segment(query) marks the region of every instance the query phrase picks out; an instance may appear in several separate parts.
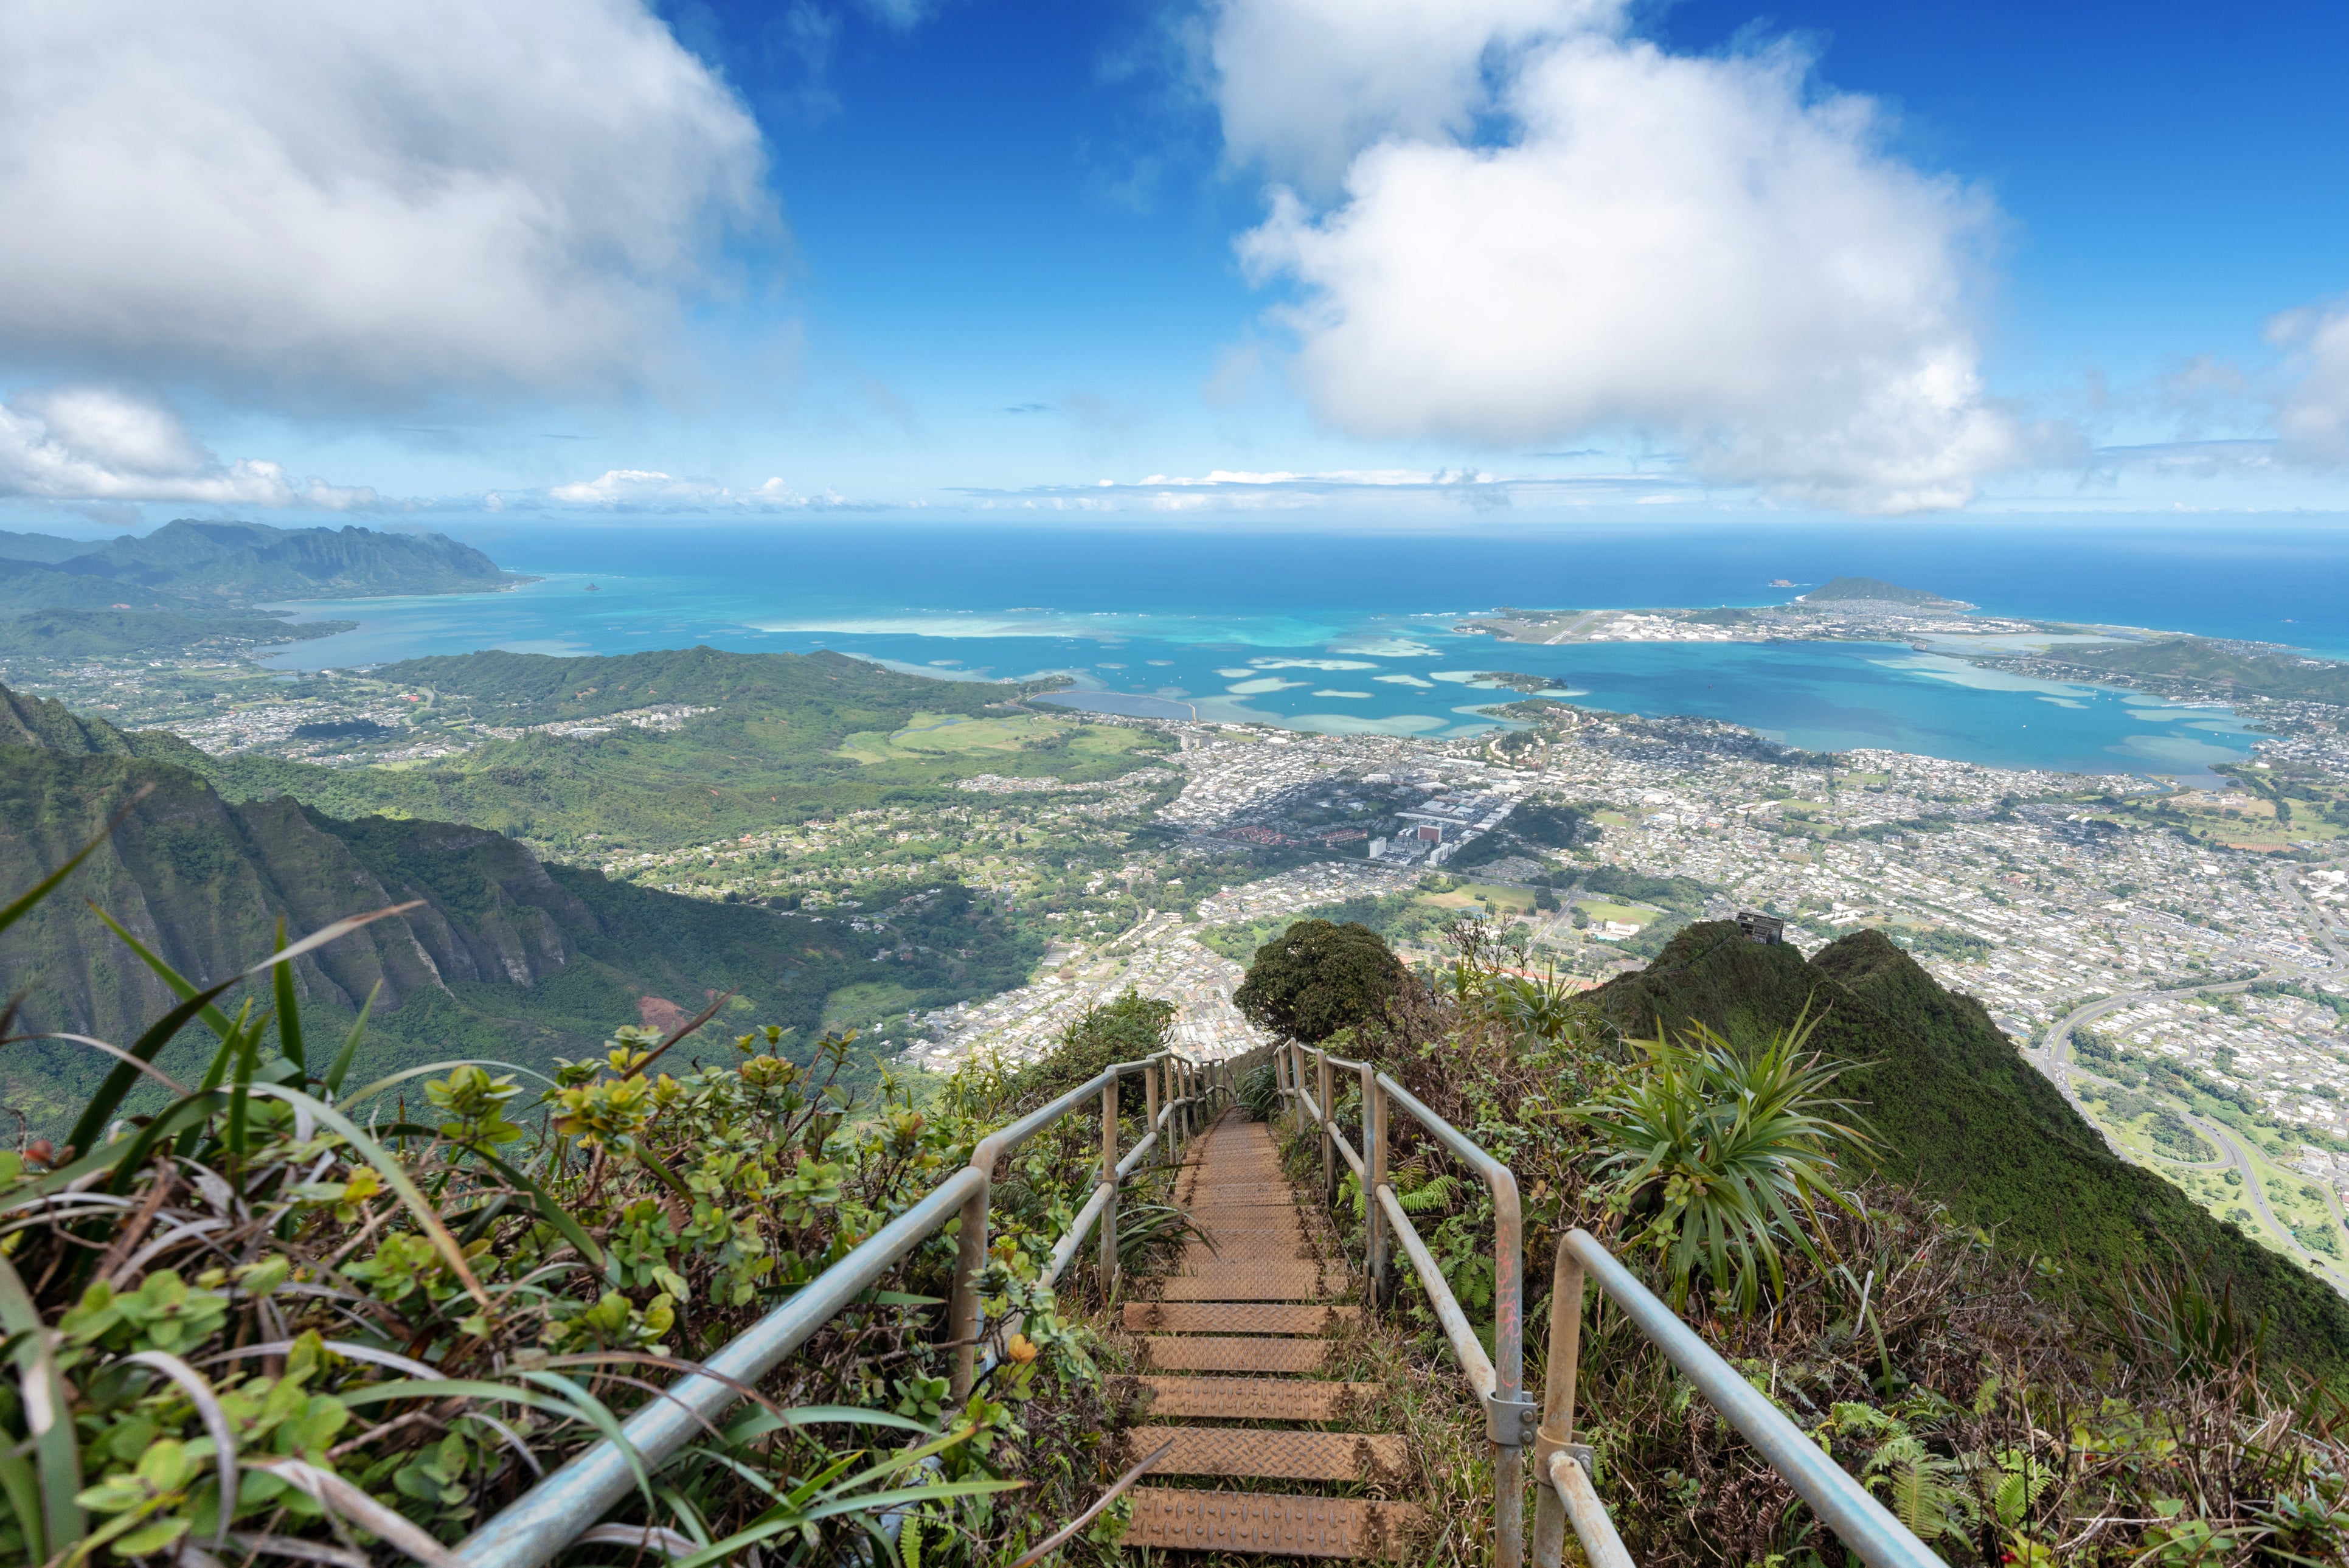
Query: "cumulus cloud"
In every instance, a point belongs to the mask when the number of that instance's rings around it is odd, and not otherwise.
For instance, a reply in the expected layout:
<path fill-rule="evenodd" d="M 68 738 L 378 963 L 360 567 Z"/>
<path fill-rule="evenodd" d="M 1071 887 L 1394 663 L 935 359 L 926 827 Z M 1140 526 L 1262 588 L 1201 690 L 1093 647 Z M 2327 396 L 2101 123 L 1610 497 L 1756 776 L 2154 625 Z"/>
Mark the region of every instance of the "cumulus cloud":
<path fill-rule="evenodd" d="M 1386 137 L 1422 141 L 1464 137 L 1490 98 L 1487 70 L 1506 51 L 1541 38 L 1619 26 L 1622 0 L 1224 0 L 1216 9 L 1210 49 L 1227 150 L 1235 159 L 1259 164 L 1273 179 L 1331 193 L 1357 150 Z"/>
<path fill-rule="evenodd" d="M 796 511 L 851 507 L 846 499 L 830 489 L 812 498 L 796 491 L 777 476 L 752 490 L 740 490 L 711 480 L 678 477 L 658 470 L 613 469 L 593 480 L 554 487 L 546 493 L 556 501 L 614 511 Z"/>
<path fill-rule="evenodd" d="M 1339 55 L 1401 58 L 1401 45 L 1455 30 L 1449 50 L 1424 45 L 1425 71 L 1355 72 L 1349 91 L 1301 98 L 1282 146 L 1359 149 L 1345 168 L 1342 199 L 1326 211 L 1276 187 L 1268 221 L 1242 239 L 1241 255 L 1257 281 L 1293 280 L 1299 298 L 1279 316 L 1297 334 L 1299 384 L 1321 418 L 1358 437 L 1446 438 L 1516 449 L 1611 428 L 1657 432 L 1682 448 L 1697 475 L 1800 502 L 1887 513 L 1964 505 L 1981 477 L 2028 456 L 2025 432 L 1984 391 L 1968 304 L 1972 260 L 1992 211 L 1977 193 L 1921 173 L 1884 150 L 1878 114 L 1866 99 L 1812 91 L 1806 57 L 1787 46 L 1719 57 L 1678 57 L 1614 31 L 1611 8 L 1398 0 L 1366 9 L 1368 45 L 1350 41 L 1356 7 L 1292 0 L 1231 0 L 1219 14 L 1215 56 L 1227 133 L 1240 149 L 1273 149 L 1263 88 L 1229 62 L 1311 10 Z M 1463 129 L 1481 113 L 1505 131 L 1480 141 Z"/>
<path fill-rule="evenodd" d="M 340 511 L 375 506 L 379 499 L 371 488 L 332 486 L 316 479 L 295 480 L 275 462 L 247 459 L 226 464 L 196 441 L 171 411 L 160 405 L 98 387 L 69 387 L 22 394 L 0 407 L 0 498 L 71 501 L 202 503 L 243 507 L 305 506 Z"/>
<path fill-rule="evenodd" d="M 0 52 L 0 210 L 10 214 L 9 242 L 0 248 L 0 352 L 80 374 L 186 375 L 215 386 L 290 387 L 371 398 L 520 387 L 559 390 L 627 384 L 647 374 L 728 223 L 763 221 L 760 134 L 730 90 L 636 0 L 410 0 L 399 5 L 315 5 L 295 0 L 191 0 L 160 7 L 125 0 L 4 0 L 6 49 Z"/>
<path fill-rule="evenodd" d="M 2268 323 L 2269 340 L 2290 352 L 2292 379 L 2277 409 L 2276 421 L 2283 455 L 2295 461 L 2323 467 L 2349 466 L 2349 301 L 2336 301 L 2327 305 L 2287 312 Z"/>

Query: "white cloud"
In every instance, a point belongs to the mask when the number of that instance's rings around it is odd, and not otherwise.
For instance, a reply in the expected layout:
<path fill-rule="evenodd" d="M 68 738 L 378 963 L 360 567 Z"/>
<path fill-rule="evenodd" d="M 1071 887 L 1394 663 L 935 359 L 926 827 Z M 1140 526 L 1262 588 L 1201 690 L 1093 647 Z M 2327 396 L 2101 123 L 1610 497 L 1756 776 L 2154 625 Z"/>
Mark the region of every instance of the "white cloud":
<path fill-rule="evenodd" d="M 2283 314 L 2268 323 L 2269 340 L 2292 352 L 2294 377 L 2278 407 L 2276 420 L 2284 455 L 2293 460 L 2323 467 L 2349 466 L 2349 300 Z"/>
<path fill-rule="evenodd" d="M 1375 438 L 1445 438 L 1510 449 L 1617 428 L 1654 432 L 1682 447 L 1696 475 L 1800 502 L 1887 513 L 1965 504 L 1981 476 L 2023 460 L 2028 443 L 2012 418 L 1984 394 L 1968 302 L 1971 253 L 1992 213 L 1982 197 L 1890 157 L 1868 100 L 1808 92 L 1806 58 L 1787 47 L 1717 58 L 1677 57 L 1609 31 L 1610 11 L 1588 9 L 1596 27 L 1568 34 L 1574 8 L 1504 5 L 1391 0 L 1361 25 L 1370 43 L 1349 42 L 1353 8 L 1333 5 L 1317 13 L 1340 57 L 1453 27 L 1453 44 L 1429 57 L 1478 63 L 1474 78 L 1435 71 L 1391 88 L 1392 129 L 1352 157 L 1340 204 L 1325 213 L 1277 189 L 1269 219 L 1242 240 L 1242 256 L 1257 280 L 1294 279 L 1301 298 L 1279 315 L 1299 335 L 1299 382 L 1319 417 L 1346 433 Z M 1271 147 L 1262 90 L 1231 62 L 1301 10 L 1303 0 L 1232 0 L 1219 15 L 1216 51 L 1227 132 L 1242 150 Z M 1304 99 L 1291 145 L 1360 143 L 1389 77 L 1360 73 L 1361 96 Z M 1481 82 L 1507 135 L 1490 146 L 1462 134 Z M 1281 60 L 1254 58 L 1250 69 L 1276 73 Z"/>
<path fill-rule="evenodd" d="M 165 502 L 276 508 L 298 505 L 333 510 L 373 507 L 379 499 L 371 488 L 333 486 L 315 479 L 295 481 L 275 462 L 249 459 L 225 464 L 191 438 L 175 416 L 160 406 L 99 388 L 70 387 L 23 394 L 0 408 L 0 498 L 75 501 Z"/>
<path fill-rule="evenodd" d="M 554 487 L 546 493 L 556 501 L 617 511 L 773 511 L 828 510 L 851 506 L 845 498 L 829 489 L 812 499 L 792 490 L 779 478 L 771 478 L 751 490 L 738 490 L 715 481 L 677 477 L 657 470 L 614 469 L 590 480 Z"/>
<path fill-rule="evenodd" d="M 696 289 L 724 223 L 764 218 L 759 132 L 729 90 L 635 0 L 409 0 L 398 5 L 318 5 L 292 0 L 5 0 L 0 6 L 0 208 L 10 219 L 0 257 L 0 353 L 80 374 L 183 375 L 215 385 L 280 387 L 371 398 L 522 387 L 570 391 L 631 382 L 649 372 L 683 295 Z"/>
<path fill-rule="evenodd" d="M 1464 136 L 1489 98 L 1488 56 L 1545 37 L 1618 25 L 1622 0 L 1222 0 L 1216 9 L 1210 48 L 1227 150 L 1235 159 L 1259 163 L 1273 179 L 1332 191 L 1356 152 L 1382 138 L 1427 140 Z"/>

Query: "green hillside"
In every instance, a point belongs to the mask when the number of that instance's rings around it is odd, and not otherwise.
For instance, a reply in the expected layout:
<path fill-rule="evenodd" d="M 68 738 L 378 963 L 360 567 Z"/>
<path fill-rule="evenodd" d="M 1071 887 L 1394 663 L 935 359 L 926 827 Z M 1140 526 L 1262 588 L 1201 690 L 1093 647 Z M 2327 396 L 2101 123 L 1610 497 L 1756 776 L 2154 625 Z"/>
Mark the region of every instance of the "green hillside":
<path fill-rule="evenodd" d="M 14 615 L 44 609 L 63 608 L 103 612 L 122 604 L 143 611 L 196 612 L 202 608 L 191 596 L 174 591 L 129 585 L 106 577 L 75 573 L 59 565 L 41 564 L 0 556 L 0 615 Z"/>
<path fill-rule="evenodd" d="M 1173 743 L 1153 732 L 1087 724 L 1075 716 L 1030 716 L 1010 707 L 1027 687 L 911 676 L 836 654 L 735 654 L 705 648 L 574 659 L 497 652 L 409 661 L 373 671 L 374 679 L 408 684 L 431 696 L 433 709 L 497 727 L 580 724 L 662 706 L 709 708 L 667 729 L 618 723 L 589 737 L 542 731 L 408 769 L 329 769 L 252 756 L 191 761 L 228 797 L 241 800 L 288 794 L 340 817 L 385 814 L 472 823 L 573 850 L 589 841 L 663 849 L 886 803 L 960 802 L 954 780 L 982 772 L 1086 781 L 1112 778 L 1161 756 Z M 939 738 L 958 732 L 970 742 L 947 748 Z M 1017 720 L 963 731 L 963 721 Z"/>
<path fill-rule="evenodd" d="M 2349 707 L 2349 665 L 2284 653 L 2244 652 L 2200 638 L 2166 637 L 2144 642 L 2055 646 L 2044 655 L 2047 660 L 2100 674 L 2142 675 L 2192 681 L 2253 695 Z"/>
<path fill-rule="evenodd" d="M 155 738 L 126 736 L 49 705 L 0 692 L 0 887 L 24 888 L 67 858 L 142 787 L 151 791 L 57 896 L 0 937 L 0 986 L 21 997 L 19 1030 L 78 1032 L 118 1042 L 171 1006 L 167 991 L 89 909 L 104 909 L 189 977 L 202 981 L 233 973 L 267 952 L 280 917 L 298 934 L 349 914 L 421 899 L 424 908 L 382 921 L 296 962 L 298 984 L 323 1023 L 347 1022 L 370 991 L 381 986 L 362 1071 L 482 1054 L 533 1067 L 589 1050 L 617 1023 L 672 1019 L 729 989 L 740 991 L 730 1021 L 791 1024 L 804 1047 L 826 1022 L 860 1024 L 1021 983 L 1041 949 L 952 882 L 870 891 L 857 923 L 686 899 L 541 862 L 522 844 L 486 830 L 432 821 L 336 819 L 286 799 L 230 803 L 191 770 L 132 753 Z M 0 1100 L 46 1130 L 110 1068 L 103 1056 L 66 1043 L 28 1041 L 0 1056 Z M 191 1030 L 158 1063 L 173 1075 L 202 1072 L 202 1030 Z"/>
<path fill-rule="evenodd" d="M 1960 1219 L 1994 1231 L 2006 1245 L 2055 1257 L 2086 1278 L 2104 1277 L 2128 1260 L 2169 1259 L 2173 1242 L 2213 1275 L 2231 1282 L 2238 1302 L 2272 1315 L 2274 1338 L 2304 1364 L 2328 1367 L 2349 1361 L 2349 1305 L 2321 1281 L 2211 1215 L 2160 1177 L 2119 1159 L 2002 1035 L 1976 1001 L 1943 989 L 1880 934 L 1864 930 L 1832 944 L 1807 964 L 1795 947 L 1746 942 L 1728 922 L 1692 924 L 1645 971 L 1611 981 L 1591 997 L 1619 1026 L 1642 1033 L 1699 1018 L 1737 1041 L 1752 1041 L 1794 1021 L 1806 1006 L 1822 1020 L 1813 1040 L 1828 1056 L 1856 1064 L 1837 1083 L 1858 1102 L 1884 1141 L 1883 1174 L 1946 1203 Z"/>
<path fill-rule="evenodd" d="M 0 655 L 60 659 L 174 655 L 202 650 L 241 650 L 254 646 L 303 641 L 353 629 L 358 623 L 347 621 L 290 622 L 264 615 L 202 616 L 164 612 L 55 608 L 36 611 L 0 621 Z"/>
<path fill-rule="evenodd" d="M 39 563 L 54 563 L 89 552 L 103 542 L 86 540 L 75 540 L 54 535 L 0 531 L 0 559 Z"/>
<path fill-rule="evenodd" d="M 478 592 L 500 588 L 518 581 L 479 551 L 437 533 L 385 532 L 354 526 L 287 530 L 259 523 L 179 519 L 142 536 L 122 535 L 56 564 L 55 571 L 225 604 L 286 599 Z"/>
<path fill-rule="evenodd" d="M 1845 576 L 1837 578 L 1800 596 L 1799 603 L 1810 604 L 1847 601 L 1861 601 L 1929 606 L 1955 606 L 1960 603 L 1927 591 L 1901 587 L 1885 581 L 1866 577 Z"/>

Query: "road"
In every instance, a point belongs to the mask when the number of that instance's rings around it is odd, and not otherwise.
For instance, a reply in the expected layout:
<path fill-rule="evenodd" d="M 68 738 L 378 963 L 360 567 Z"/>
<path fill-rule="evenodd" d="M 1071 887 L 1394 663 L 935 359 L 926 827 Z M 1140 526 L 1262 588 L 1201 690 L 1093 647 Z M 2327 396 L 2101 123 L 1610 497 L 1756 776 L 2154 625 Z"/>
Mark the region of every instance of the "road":
<path fill-rule="evenodd" d="M 2299 1255 L 2313 1273 L 2331 1283 L 2338 1292 L 2349 1296 L 2349 1288 L 2333 1273 L 2333 1264 L 2318 1257 L 2300 1243 L 2291 1230 L 2271 1209 L 2256 1168 L 2250 1154 L 2228 1129 L 2217 1123 L 2189 1114 L 2185 1119 L 2199 1132 L 2218 1143 L 2227 1153 L 2235 1170 L 2240 1173 L 2254 1212 L 2270 1231 Z"/>
<path fill-rule="evenodd" d="M 2075 1027 L 2149 997 L 2174 997 L 2243 991 L 2260 979 L 2281 977 L 2267 974 L 2253 979 L 2169 990 L 2127 992 L 2082 1006 L 2050 1027 L 2043 1053 L 2025 1053 L 2044 1058 L 2036 1062 L 2076 1110 L 2102 1131 L 2101 1125 L 2089 1116 L 2071 1082 L 2071 1065 L 2064 1054 Z M 2252 1210 L 2270 1233 L 2342 1294 L 2349 1296 L 2349 1287 L 2334 1272 L 2335 1265 L 2309 1252 L 2271 1209 L 2251 1156 L 2230 1129 L 2184 1111 L 2187 1124 L 2221 1148 L 2227 1159 L 2206 1164 L 2183 1161 L 2167 1161 L 2190 1169 L 2211 1170 L 2232 1166 L 2241 1176 Z M 2106 1131 L 2105 1140 L 2118 1156 L 2143 1163 Z M 2343 1217 L 2339 1205 L 2328 1197 L 2337 1221 Z"/>
<path fill-rule="evenodd" d="M 2241 991 L 2262 977 L 2175 989 L 2124 992 L 2081 1006 L 2049 1027 L 2041 1051 L 2024 1053 L 2054 1085 L 2076 1111 L 2096 1127 L 2071 1082 L 2071 1065 L 2064 1053 L 2075 1027 L 2151 997 L 2174 997 Z M 2115 1153 L 2129 1160 L 2135 1158 L 2107 1133 L 2105 1138 Z"/>

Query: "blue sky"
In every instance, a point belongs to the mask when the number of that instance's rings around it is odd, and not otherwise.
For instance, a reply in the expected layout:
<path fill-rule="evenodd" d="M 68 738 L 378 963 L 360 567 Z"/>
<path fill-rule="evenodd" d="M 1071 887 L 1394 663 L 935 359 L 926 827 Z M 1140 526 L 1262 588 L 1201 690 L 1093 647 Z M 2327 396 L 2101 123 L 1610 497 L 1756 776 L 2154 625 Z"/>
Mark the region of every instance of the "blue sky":
<path fill-rule="evenodd" d="M 2176 5 L 1621 5 L 1615 0 L 1223 0 L 1211 4 L 805 0 L 752 5 L 533 0 L 486 10 L 431 0 L 396 12 L 193 0 L 163 21 L 120 0 L 7 4 L 0 134 L 26 155 L 0 170 L 0 214 L 18 242 L 0 263 L 0 527 L 93 530 L 191 513 L 409 522 L 494 511 L 514 517 L 1065 514 L 1112 523 L 1278 514 L 1286 522 L 1805 512 L 2339 512 L 2349 490 L 2349 171 L 2336 98 L 2349 10 L 2308 3 L 2240 14 Z"/>

